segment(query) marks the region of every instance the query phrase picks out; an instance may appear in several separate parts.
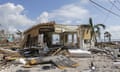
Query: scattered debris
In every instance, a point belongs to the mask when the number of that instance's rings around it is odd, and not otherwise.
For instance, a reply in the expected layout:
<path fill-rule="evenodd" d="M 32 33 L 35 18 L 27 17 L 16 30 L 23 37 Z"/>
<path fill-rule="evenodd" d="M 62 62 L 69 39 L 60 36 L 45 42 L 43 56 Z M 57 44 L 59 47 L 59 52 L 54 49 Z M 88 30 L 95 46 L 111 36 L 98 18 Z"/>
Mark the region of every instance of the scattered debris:
<path fill-rule="evenodd" d="M 114 46 L 112 45 L 116 46 L 116 44 L 112 43 L 107 43 L 105 44 L 101 43 L 96 45 L 96 48 L 93 40 L 91 43 L 91 38 L 90 31 L 87 30 L 91 27 L 88 25 L 79 25 L 77 26 L 57 24 L 54 22 L 49 22 L 47 23 L 39 24 L 29 29 L 24 32 L 24 39 L 20 38 L 19 44 L 18 44 L 15 42 L 10 42 L 9 44 L 8 40 L 3 39 L 5 40 L 2 41 L 6 44 L 5 45 L 0 42 L 1 43 L 0 45 L 2 45 L 0 49 L 0 69 L 2 72 L 10 72 L 9 68 L 11 67 L 17 69 L 16 71 L 11 71 L 12 72 L 25 72 L 23 71 L 29 72 L 30 70 L 31 69 L 31 72 L 37 72 L 32 70 L 33 68 L 38 66 L 38 69 L 46 70 L 50 70 L 52 69 L 56 70 L 56 71 L 49 71 L 52 72 L 56 72 L 58 70 L 63 70 L 60 72 L 74 72 L 72 71 L 81 72 L 87 71 L 96 72 L 113 72 L 114 68 L 113 70 L 110 69 L 114 66 L 115 67 L 117 71 L 114 72 L 120 72 L 118 69 L 120 69 L 119 64 L 120 63 L 113 63 L 115 58 L 120 57 L 120 48 L 118 44 L 116 49 L 111 49 Z M 22 32 L 18 31 L 20 35 L 21 36 L 22 36 Z M 84 48 L 89 49 L 87 50 L 81 50 Z M 50 64 L 52 65 L 44 65 L 45 63 Z M 11 38 L 9 38 L 9 41 L 11 41 Z M 19 67 L 18 69 L 15 67 Z M 9 69 L 7 70 L 5 71 L 5 69 Z M 25 70 L 25 69 L 29 69 L 29 70 Z M 108 47 L 111 46 L 113 46 L 112 47 Z M 110 55 L 111 57 L 108 56 Z"/>
<path fill-rule="evenodd" d="M 73 68 L 79 66 L 79 64 L 64 56 L 60 55 L 57 56 L 54 56 L 42 57 L 27 58 L 25 61 L 25 59 L 21 59 L 21 61 L 25 66 L 23 67 L 32 67 L 29 65 L 33 65 L 43 63 L 50 62 L 57 66 L 58 68 L 62 69 L 66 68 L 73 67 Z"/>

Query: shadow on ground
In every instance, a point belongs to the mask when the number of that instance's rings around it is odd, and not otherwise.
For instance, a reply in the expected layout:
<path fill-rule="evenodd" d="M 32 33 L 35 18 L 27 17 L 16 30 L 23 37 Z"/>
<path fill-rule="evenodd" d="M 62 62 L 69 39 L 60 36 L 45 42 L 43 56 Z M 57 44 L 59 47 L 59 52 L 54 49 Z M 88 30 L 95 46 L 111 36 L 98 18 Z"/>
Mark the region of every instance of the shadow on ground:
<path fill-rule="evenodd" d="M 15 72 L 31 72 L 28 70 L 18 70 Z"/>

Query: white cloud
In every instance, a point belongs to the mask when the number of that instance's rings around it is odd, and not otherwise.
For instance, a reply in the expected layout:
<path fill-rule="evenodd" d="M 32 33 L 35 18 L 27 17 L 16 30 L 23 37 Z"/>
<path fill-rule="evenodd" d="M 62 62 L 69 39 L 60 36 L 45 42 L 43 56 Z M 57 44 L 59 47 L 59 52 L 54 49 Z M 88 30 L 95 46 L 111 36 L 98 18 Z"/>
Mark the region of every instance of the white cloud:
<path fill-rule="evenodd" d="M 48 22 L 48 12 L 43 12 L 37 19 L 37 23 L 44 23 Z"/>
<path fill-rule="evenodd" d="M 61 9 L 53 10 L 51 14 L 50 12 L 50 17 L 54 18 L 59 17 L 69 19 L 81 19 L 82 17 L 82 19 L 86 17 L 88 17 L 89 13 L 88 10 L 74 4 L 69 4 L 71 5 L 66 5 L 60 8 Z"/>
<path fill-rule="evenodd" d="M 78 23 L 81 21 L 79 20 L 84 20 L 90 16 L 89 11 L 86 9 L 76 4 L 67 4 L 69 5 L 65 5 L 55 10 L 53 10 L 50 12 L 43 12 L 40 16 L 39 18 L 38 16 L 38 21 L 39 19 L 41 23 L 41 21 L 45 22 L 43 21 L 47 22 L 46 21 L 54 20 L 59 22 L 60 23 L 75 23 L 73 24 Z"/>
<path fill-rule="evenodd" d="M 61 22 L 61 24 L 71 24 L 73 22 L 71 20 L 68 20 Z"/>
<path fill-rule="evenodd" d="M 89 0 L 80 0 L 81 3 L 85 4 L 89 2 Z"/>
<path fill-rule="evenodd" d="M 0 5 L 0 24 L 2 24 L 2 25 L 7 27 L 11 32 L 17 30 L 14 28 L 18 28 L 23 27 L 27 25 L 31 25 L 35 22 L 30 19 L 24 14 L 23 15 L 24 9 L 25 8 L 21 5 L 16 5 L 12 3 L 7 3 L 5 4 Z"/>
<path fill-rule="evenodd" d="M 108 31 L 112 34 L 112 38 L 115 39 L 120 39 L 120 25 L 112 26 L 112 25 L 108 27 L 107 31 Z"/>
<path fill-rule="evenodd" d="M 26 29 L 26 27 L 29 27 L 33 25 L 34 24 L 46 22 L 54 20 L 58 22 L 58 23 L 69 24 L 76 23 L 80 23 L 83 18 L 85 21 L 85 17 L 86 19 L 89 15 L 89 11 L 87 9 L 83 8 L 82 7 L 77 5 L 78 4 L 71 4 L 65 5 L 57 9 L 53 10 L 52 10 L 49 12 L 43 11 L 45 12 L 41 13 L 39 17 L 36 17 L 38 18 L 34 21 L 29 18 L 24 14 L 25 10 L 23 6 L 18 4 L 19 5 L 15 5 L 14 3 L 4 3 L 6 4 L 1 4 L 0 7 L 0 24 L 3 24 L 1 25 L 8 27 L 6 28 L 12 32 L 16 31 L 16 29 Z"/>
<path fill-rule="evenodd" d="M 45 12 L 41 13 L 39 17 L 37 17 L 36 21 L 34 21 L 27 17 L 24 13 L 25 10 L 23 6 L 21 5 L 16 5 L 12 3 L 8 3 L 0 5 L 0 24 L 3 24 L 1 25 L 8 27 L 6 28 L 12 32 L 14 32 L 18 29 L 23 30 L 21 29 L 26 29 L 27 26 L 29 28 L 31 25 L 43 22 L 47 22 L 53 20 L 57 21 L 57 23 L 68 24 L 84 24 L 84 20 L 87 21 L 88 21 L 88 19 L 90 16 L 90 14 L 88 10 L 82 7 L 78 4 L 74 3 L 75 4 L 71 4 L 65 5 L 57 9 L 49 11 L 50 12 L 43 11 Z M 116 26 L 109 26 L 107 30 L 107 31 L 111 32 L 112 36 L 113 39 L 118 38 L 120 38 L 120 25 Z M 86 3 L 89 1 L 87 0 L 81 0 L 82 3 Z M 104 0 L 100 0 L 102 1 Z"/>
<path fill-rule="evenodd" d="M 10 33 L 13 33 L 17 31 L 17 30 L 14 26 L 10 26 L 9 25 L 8 30 L 12 32 Z"/>

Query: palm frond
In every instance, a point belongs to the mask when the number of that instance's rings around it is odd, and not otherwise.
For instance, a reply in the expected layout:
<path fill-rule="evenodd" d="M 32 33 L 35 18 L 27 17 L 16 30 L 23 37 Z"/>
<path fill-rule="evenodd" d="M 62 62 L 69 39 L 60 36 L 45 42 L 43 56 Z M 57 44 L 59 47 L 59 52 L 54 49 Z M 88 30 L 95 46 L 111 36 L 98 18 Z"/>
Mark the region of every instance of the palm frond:
<path fill-rule="evenodd" d="M 103 24 L 98 24 L 94 26 L 97 27 L 102 27 L 104 29 L 107 27 Z"/>
<path fill-rule="evenodd" d="M 19 30 L 17 30 L 16 34 L 19 35 L 21 35 L 23 33 Z"/>
<path fill-rule="evenodd" d="M 95 32 L 96 36 L 100 39 L 101 38 L 101 34 L 99 30 L 98 30 L 96 31 Z"/>
<path fill-rule="evenodd" d="M 20 33 L 22 32 L 20 30 L 16 30 Z"/>
<path fill-rule="evenodd" d="M 100 31 L 100 27 L 99 27 L 95 25 L 94 28 L 96 31 Z"/>

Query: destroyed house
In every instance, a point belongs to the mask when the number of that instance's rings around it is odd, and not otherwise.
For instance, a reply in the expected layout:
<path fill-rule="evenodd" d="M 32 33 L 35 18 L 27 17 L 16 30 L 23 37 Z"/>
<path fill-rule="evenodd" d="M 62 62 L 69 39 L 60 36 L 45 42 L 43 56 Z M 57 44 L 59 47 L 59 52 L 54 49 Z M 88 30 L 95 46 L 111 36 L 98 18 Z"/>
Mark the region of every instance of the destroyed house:
<path fill-rule="evenodd" d="M 69 25 L 57 24 L 54 22 L 49 22 L 47 23 L 42 23 L 34 26 L 30 28 L 24 32 L 24 39 L 22 43 L 23 43 L 22 46 L 25 47 L 39 46 L 42 45 L 47 44 L 48 47 L 52 47 L 65 46 L 70 46 L 74 47 L 72 46 L 79 47 L 85 45 L 84 42 L 85 44 L 85 39 L 88 40 L 90 39 L 90 37 L 89 33 L 87 33 L 85 34 L 86 31 L 84 30 L 88 30 L 86 28 L 88 28 L 86 24 L 85 26 L 83 25 Z M 85 28 L 81 27 L 84 26 Z M 80 43 L 81 42 L 83 43 Z"/>

